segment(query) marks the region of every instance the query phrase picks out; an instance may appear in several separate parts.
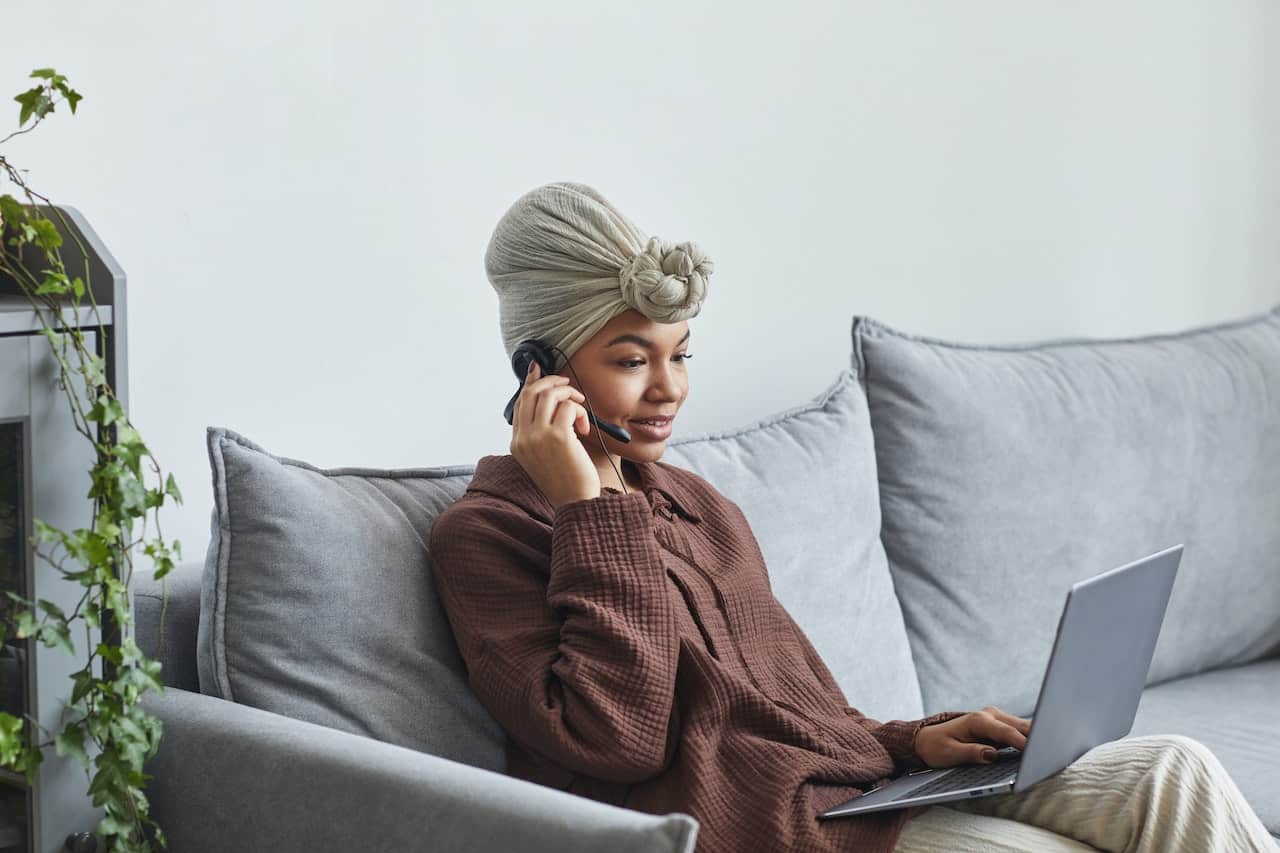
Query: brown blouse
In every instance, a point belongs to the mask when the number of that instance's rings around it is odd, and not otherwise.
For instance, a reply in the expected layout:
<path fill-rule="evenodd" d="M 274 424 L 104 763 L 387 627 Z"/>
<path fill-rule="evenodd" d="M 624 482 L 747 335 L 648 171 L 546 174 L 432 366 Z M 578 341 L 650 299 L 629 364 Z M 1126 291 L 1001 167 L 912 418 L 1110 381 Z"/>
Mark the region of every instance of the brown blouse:
<path fill-rule="evenodd" d="M 947 711 L 919 720 L 878 722 L 852 708 L 804 633 L 774 596 L 760 549 L 740 508 L 694 472 L 661 462 L 635 464 L 645 489 L 628 493 L 605 487 L 600 497 L 565 503 L 556 512 L 513 455 L 491 455 L 480 458 L 467 492 L 438 517 L 428 537 L 435 581 L 476 696 L 507 732 L 508 775 L 646 813 L 688 813 L 700 821 L 696 850 L 892 851 L 903 822 L 925 807 L 819 821 L 816 814 L 893 775 L 924 766 L 912 749 L 918 728 L 963 714 Z"/>

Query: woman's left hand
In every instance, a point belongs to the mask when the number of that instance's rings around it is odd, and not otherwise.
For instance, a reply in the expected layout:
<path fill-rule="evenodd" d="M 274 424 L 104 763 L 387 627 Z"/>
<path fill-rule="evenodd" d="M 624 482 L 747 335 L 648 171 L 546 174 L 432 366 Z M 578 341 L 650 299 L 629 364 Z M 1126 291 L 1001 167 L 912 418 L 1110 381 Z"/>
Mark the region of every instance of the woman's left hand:
<path fill-rule="evenodd" d="M 968 713 L 944 722 L 922 727 L 917 733 L 914 744 L 916 753 L 925 764 L 932 768 L 944 768 L 966 763 L 986 764 L 996 760 L 996 747 L 1013 746 L 1020 750 L 1025 748 L 1031 724 L 1030 720 L 1006 713 L 993 706 L 988 706 L 980 711 Z"/>

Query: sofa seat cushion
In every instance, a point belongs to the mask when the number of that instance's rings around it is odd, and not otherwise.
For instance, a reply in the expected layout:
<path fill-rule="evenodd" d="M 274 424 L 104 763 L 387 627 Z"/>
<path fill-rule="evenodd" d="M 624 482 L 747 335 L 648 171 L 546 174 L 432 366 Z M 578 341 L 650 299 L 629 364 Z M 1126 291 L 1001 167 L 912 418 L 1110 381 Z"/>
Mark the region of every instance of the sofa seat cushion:
<path fill-rule="evenodd" d="M 1234 667 L 1219 669 L 1150 686 L 1144 691 L 1130 737 L 1152 734 L 1180 734 L 1195 738 L 1213 751 L 1271 833 L 1280 837 L 1280 716 L 1280 657 Z"/>
<path fill-rule="evenodd" d="M 1148 683 L 1265 658 L 1280 649 L 1280 331 L 1280 307 L 1255 317 L 1178 333 L 1117 340 L 1064 340 L 1010 346 L 976 346 L 907 335 L 863 317 L 853 321 L 854 354 L 867 394 L 874 434 L 886 549 L 919 673 L 925 712 L 994 704 L 1016 714 L 1033 707 L 1066 593 L 1072 584 L 1181 542 L 1184 552 L 1148 677 Z"/>
<path fill-rule="evenodd" d="M 872 435 L 865 397 L 852 372 L 845 369 L 829 387 L 808 402 L 734 430 L 681 437 L 669 442 L 662 460 L 696 472 L 741 507 L 764 556 L 774 595 L 805 632 L 853 707 L 876 719 L 915 719 L 922 716 L 918 682 L 903 619 L 880 539 L 880 512 Z"/>

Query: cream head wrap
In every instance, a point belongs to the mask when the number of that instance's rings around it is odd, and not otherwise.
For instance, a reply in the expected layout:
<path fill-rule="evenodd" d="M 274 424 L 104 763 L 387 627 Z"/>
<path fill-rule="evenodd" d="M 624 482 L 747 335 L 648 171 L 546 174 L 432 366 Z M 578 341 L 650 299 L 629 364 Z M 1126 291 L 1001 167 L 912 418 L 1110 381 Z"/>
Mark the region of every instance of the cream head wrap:
<path fill-rule="evenodd" d="M 485 255 L 486 275 L 499 297 L 501 331 L 508 360 L 522 340 L 537 339 L 556 346 L 556 369 L 613 317 L 632 308 L 659 323 L 676 323 L 699 314 L 714 265 L 694 242 L 673 243 L 645 235 L 594 188 L 581 183 L 555 182 L 533 189 L 517 199 L 496 225 Z"/>

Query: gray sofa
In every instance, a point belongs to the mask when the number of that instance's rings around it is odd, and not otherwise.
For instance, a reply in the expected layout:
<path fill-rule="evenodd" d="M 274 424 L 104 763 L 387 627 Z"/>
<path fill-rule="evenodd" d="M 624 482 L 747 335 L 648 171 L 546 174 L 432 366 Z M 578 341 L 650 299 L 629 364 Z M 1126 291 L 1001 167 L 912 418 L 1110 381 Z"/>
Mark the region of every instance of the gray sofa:
<path fill-rule="evenodd" d="M 1213 749 L 1272 833 L 1280 833 L 1280 564 L 1280 309 L 1262 315 L 1181 333 L 1126 340 L 1064 340 L 1017 346 L 977 346 L 913 337 L 866 318 L 853 319 L 851 364 L 817 398 L 739 429 L 674 439 L 662 460 L 696 471 L 743 508 L 766 558 L 775 594 L 810 636 L 852 704 L 877 719 L 914 718 L 937 710 L 994 705 L 1029 716 L 1069 584 L 1178 542 L 1186 548 L 1132 735 L 1181 732 Z M 160 586 L 145 578 L 134 584 L 138 643 L 163 662 L 167 690 L 143 700 L 165 722 L 164 743 L 147 767 L 153 812 L 177 851 L 449 850 L 692 851 L 698 826 L 689 814 L 647 815 L 504 776 L 503 733 L 475 699 L 435 594 L 425 542 L 433 518 L 464 491 L 474 467 L 324 469 L 272 453 L 230 429 L 207 431 L 215 503 L 206 560 L 183 564 L 170 577 L 162 635 Z"/>

